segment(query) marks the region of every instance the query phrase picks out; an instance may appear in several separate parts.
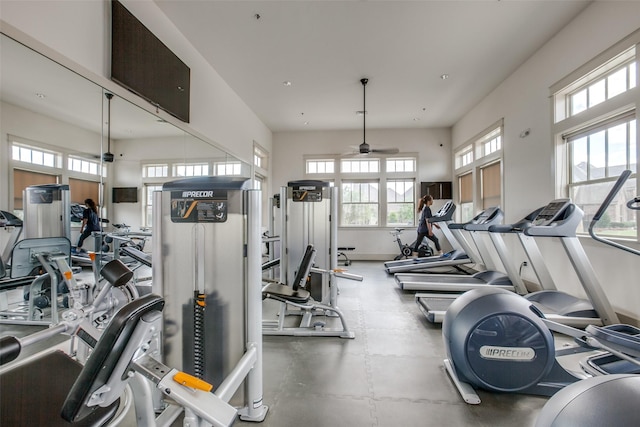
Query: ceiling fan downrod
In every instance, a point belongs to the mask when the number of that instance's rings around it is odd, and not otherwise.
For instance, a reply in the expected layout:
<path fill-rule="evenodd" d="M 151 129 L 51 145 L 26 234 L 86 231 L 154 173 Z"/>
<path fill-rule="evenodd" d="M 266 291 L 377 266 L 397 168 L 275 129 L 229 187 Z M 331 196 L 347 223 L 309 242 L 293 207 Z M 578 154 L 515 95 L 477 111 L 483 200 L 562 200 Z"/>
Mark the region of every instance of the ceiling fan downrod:
<path fill-rule="evenodd" d="M 363 144 L 366 144 L 366 112 L 367 114 L 366 107 L 366 84 L 368 83 L 368 79 L 363 77 L 360 81 L 363 86 Z"/>

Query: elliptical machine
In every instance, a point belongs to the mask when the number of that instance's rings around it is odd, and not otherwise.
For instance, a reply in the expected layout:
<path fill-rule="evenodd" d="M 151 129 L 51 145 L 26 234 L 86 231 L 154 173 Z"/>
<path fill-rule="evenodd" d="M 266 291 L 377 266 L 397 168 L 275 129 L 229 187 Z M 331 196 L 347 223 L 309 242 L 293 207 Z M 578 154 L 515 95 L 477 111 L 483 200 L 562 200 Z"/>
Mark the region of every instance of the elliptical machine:
<path fill-rule="evenodd" d="M 453 302 L 445 315 L 442 332 L 447 355 L 444 365 L 466 403 L 479 404 L 480 400 L 474 389 L 479 388 L 496 392 L 513 392 L 551 396 L 566 386 L 588 377 L 587 373 L 569 371 L 562 367 L 555 357 L 567 354 L 563 351 L 556 352 L 554 340 L 551 330 L 574 337 L 587 351 L 596 348 L 625 353 L 627 348 L 617 349 L 603 337 L 613 336 L 617 342 L 621 324 L 598 328 L 591 325 L 584 331 L 549 321 L 541 311 L 529 300 L 513 293 L 488 287 L 467 292 Z M 592 220 L 591 227 L 601 216 L 630 173 L 624 172 Z M 636 340 L 629 340 L 628 354 L 633 354 L 640 345 Z M 581 348 L 571 348 L 567 353 L 581 352 Z M 592 346 L 594 342 L 598 343 L 597 347 Z"/>
<path fill-rule="evenodd" d="M 548 401 L 542 409 L 536 421 L 535 427 L 559 427 L 571 424 L 583 427 L 593 427 L 605 425 L 627 426 L 640 425 L 640 412 L 636 409 L 640 398 L 640 375 L 624 373 L 604 376 L 595 376 L 578 382 L 567 387 L 556 394 Z M 589 228 L 589 233 L 594 240 L 617 248 L 636 255 L 640 255 L 640 251 L 596 235 L 594 231 L 594 225 L 604 213 L 605 209 L 622 186 L 631 173 L 628 169 L 622 173 L 616 185 L 594 217 Z M 590 359 L 589 363 L 596 365 L 602 360 L 616 359 L 621 356 L 615 363 L 629 359 L 623 354 L 604 354 Z M 629 209 L 640 210 L 640 197 L 636 196 L 626 204 Z M 633 336 L 620 335 L 613 332 L 614 338 L 638 342 L 640 338 L 637 334 Z M 640 363 L 637 358 L 640 354 L 635 354 L 636 358 L 634 363 Z M 628 326 L 624 329 L 633 328 Z"/>

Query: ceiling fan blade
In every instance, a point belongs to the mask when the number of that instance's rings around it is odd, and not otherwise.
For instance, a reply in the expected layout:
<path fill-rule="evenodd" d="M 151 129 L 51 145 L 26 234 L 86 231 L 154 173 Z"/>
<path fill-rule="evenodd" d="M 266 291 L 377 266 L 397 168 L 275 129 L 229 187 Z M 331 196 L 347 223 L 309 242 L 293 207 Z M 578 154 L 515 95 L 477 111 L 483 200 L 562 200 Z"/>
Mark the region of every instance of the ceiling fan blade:
<path fill-rule="evenodd" d="M 399 153 L 399 149 L 395 148 L 390 148 L 386 149 L 371 149 L 370 152 L 384 154 L 397 154 Z"/>

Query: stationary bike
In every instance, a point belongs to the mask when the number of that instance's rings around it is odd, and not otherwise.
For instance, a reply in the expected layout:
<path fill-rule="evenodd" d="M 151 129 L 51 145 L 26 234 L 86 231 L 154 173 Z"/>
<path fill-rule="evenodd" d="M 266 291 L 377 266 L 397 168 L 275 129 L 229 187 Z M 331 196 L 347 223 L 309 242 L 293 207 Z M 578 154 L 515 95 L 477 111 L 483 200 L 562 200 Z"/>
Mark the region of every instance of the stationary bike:
<path fill-rule="evenodd" d="M 415 246 L 415 241 L 408 245 L 402 243 L 400 236 L 404 229 L 400 228 L 395 228 L 395 231 L 389 232 L 395 239 L 398 245 L 400 252 L 393 260 L 398 260 L 411 257 Z M 433 256 L 433 250 L 428 244 L 423 241 L 418 248 L 418 257 L 426 257 Z"/>

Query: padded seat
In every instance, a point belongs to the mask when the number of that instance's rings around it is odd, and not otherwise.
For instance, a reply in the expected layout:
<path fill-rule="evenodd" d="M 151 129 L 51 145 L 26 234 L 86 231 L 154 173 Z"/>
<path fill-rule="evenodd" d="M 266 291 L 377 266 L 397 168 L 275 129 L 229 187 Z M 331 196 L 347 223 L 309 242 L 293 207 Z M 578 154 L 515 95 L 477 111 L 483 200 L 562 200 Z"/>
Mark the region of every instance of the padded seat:
<path fill-rule="evenodd" d="M 62 426 L 100 426 L 106 424 L 116 413 L 119 403 L 117 400 L 106 408 L 96 407 L 89 417 L 78 423 L 70 423 L 64 420 L 60 415 L 63 404 L 71 388 L 82 369 L 82 365 L 59 350 L 5 372 L 0 377 L 0 426 L 22 426 L 26 427 L 43 426 L 51 427 Z"/>
<path fill-rule="evenodd" d="M 294 303 L 303 304 L 308 302 L 310 298 L 310 292 L 300 288 L 294 290 L 292 287 L 278 283 L 270 283 L 262 288 L 263 299 L 270 297 L 268 296 L 281 298 Z"/>
<path fill-rule="evenodd" d="M 293 282 L 292 286 L 280 283 L 270 283 L 263 287 L 262 292 L 263 299 L 270 298 L 282 300 L 297 304 L 304 304 L 308 302 L 311 296 L 309 292 L 303 288 L 305 284 L 314 260 L 316 252 L 313 245 L 308 245 L 304 252 L 303 257 Z"/>

